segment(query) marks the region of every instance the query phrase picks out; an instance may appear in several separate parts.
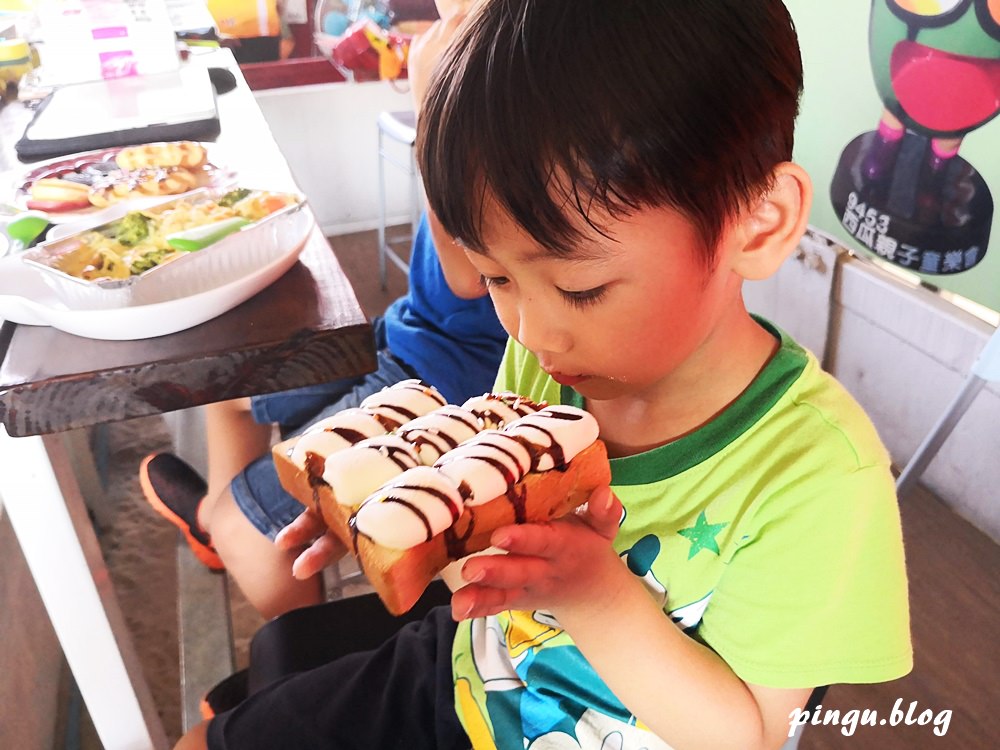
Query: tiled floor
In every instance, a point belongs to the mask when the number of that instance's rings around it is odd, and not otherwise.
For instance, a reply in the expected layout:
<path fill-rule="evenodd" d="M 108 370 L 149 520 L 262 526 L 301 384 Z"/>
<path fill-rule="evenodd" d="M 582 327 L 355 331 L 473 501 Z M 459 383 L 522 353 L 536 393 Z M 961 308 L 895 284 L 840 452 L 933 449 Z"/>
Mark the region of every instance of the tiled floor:
<path fill-rule="evenodd" d="M 1000 547 L 952 512 L 932 495 L 920 490 L 902 503 L 911 587 L 916 666 L 912 674 L 892 684 L 871 686 L 834 686 L 824 699 L 824 709 L 836 709 L 842 718 L 851 710 L 874 709 L 888 719 L 898 699 L 904 712 L 916 701 L 915 718 L 928 708 L 936 716 L 947 709 L 953 711 L 946 735 L 936 737 L 932 725 L 860 726 L 851 737 L 844 734 L 840 723 L 808 728 L 800 746 L 804 750 L 894 750 L 929 747 L 960 750 L 988 750 L 1000 744 L 1000 715 L 997 711 L 1000 657 L 996 633 L 1000 615 Z M 128 533 L 109 533 L 104 536 L 106 555 L 126 613 L 155 613 L 133 623 L 136 640 L 169 732 L 174 738 L 179 732 L 179 717 L 175 625 L 171 582 L 175 536 L 141 501 L 134 471 L 144 453 L 163 444 L 166 437 L 155 421 L 136 420 L 112 437 L 111 483 L 121 491 L 121 515 L 127 519 Z M 380 290 L 374 269 L 374 234 L 366 233 L 331 240 L 367 314 L 378 314 L 405 289 L 405 277 L 391 266 L 389 290 Z M 236 595 L 237 638 L 242 645 L 260 622 Z"/>

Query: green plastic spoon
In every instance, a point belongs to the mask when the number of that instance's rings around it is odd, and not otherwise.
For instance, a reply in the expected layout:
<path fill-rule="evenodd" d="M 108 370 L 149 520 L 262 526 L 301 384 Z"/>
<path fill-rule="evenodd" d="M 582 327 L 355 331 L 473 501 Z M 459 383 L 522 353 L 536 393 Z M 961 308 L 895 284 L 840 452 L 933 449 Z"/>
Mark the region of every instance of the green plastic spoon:
<path fill-rule="evenodd" d="M 171 234 L 166 237 L 166 243 L 176 250 L 188 252 L 200 250 L 239 230 L 251 222 L 243 217 L 236 217 Z"/>
<path fill-rule="evenodd" d="M 19 215 L 6 225 L 5 232 L 11 240 L 11 250 L 14 254 L 26 248 L 50 226 L 50 222 L 45 214 L 29 211 Z"/>

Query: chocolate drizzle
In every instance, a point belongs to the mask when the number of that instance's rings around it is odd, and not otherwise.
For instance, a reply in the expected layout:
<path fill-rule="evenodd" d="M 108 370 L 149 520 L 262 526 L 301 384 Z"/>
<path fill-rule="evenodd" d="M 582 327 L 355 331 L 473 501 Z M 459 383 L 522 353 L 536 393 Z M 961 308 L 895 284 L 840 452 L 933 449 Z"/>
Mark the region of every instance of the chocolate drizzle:
<path fill-rule="evenodd" d="M 514 463 L 518 466 L 522 474 L 530 470 L 530 466 L 524 466 L 519 459 L 518 455 L 513 451 L 507 449 L 500 445 L 489 443 L 490 446 L 499 452 L 511 458 Z M 524 442 L 515 436 L 504 433 L 498 433 L 497 436 L 516 442 L 520 445 L 524 446 Z M 526 448 L 529 452 L 530 459 L 530 449 Z"/>
<path fill-rule="evenodd" d="M 348 443 L 353 445 L 367 438 L 365 434 L 357 430 L 345 427 L 333 427 L 335 428 L 324 430 L 325 431 L 335 434 L 343 439 Z"/>
<path fill-rule="evenodd" d="M 399 407 L 387 405 L 378 407 L 378 411 L 372 410 L 371 414 L 383 427 L 388 432 L 392 432 L 399 429 L 403 424 L 414 419 L 418 416 L 416 412 Z M 389 410 L 395 414 L 401 415 L 402 419 L 398 419 L 388 414 L 382 413 L 385 409 Z"/>
<path fill-rule="evenodd" d="M 452 525 L 457 521 L 463 509 L 455 504 L 447 494 L 434 488 L 415 484 L 396 484 L 386 488 L 389 494 L 381 496 L 376 500 L 371 500 L 367 502 L 393 503 L 403 506 L 413 514 L 423 525 L 425 532 L 425 541 L 430 541 L 435 534 L 429 518 L 423 510 L 414 502 L 403 495 L 406 491 L 426 493 L 441 502 L 449 511 L 452 517 Z M 356 517 L 361 508 L 352 515 L 349 523 L 354 534 L 361 533 L 357 528 Z"/>
<path fill-rule="evenodd" d="M 564 451 L 561 445 L 556 441 L 553 433 L 542 427 L 532 424 L 532 428 L 545 435 L 549 440 L 549 445 L 542 446 L 522 436 L 515 436 L 528 451 L 531 458 L 530 471 L 537 471 L 543 457 L 549 456 L 553 459 L 554 468 L 564 469 L 566 464 Z"/>
<path fill-rule="evenodd" d="M 515 485 L 509 489 L 505 496 L 510 503 L 514 511 L 515 523 L 521 524 L 526 522 L 526 491 L 523 486 L 519 487 Z"/>
<path fill-rule="evenodd" d="M 319 487 L 327 485 L 327 482 L 323 478 L 326 460 L 324 456 L 308 450 L 305 455 L 305 468 L 307 473 L 309 484 L 314 490 Z"/>
<path fill-rule="evenodd" d="M 402 470 L 412 468 L 417 465 L 414 461 L 411 454 L 407 449 L 397 446 L 385 444 L 386 445 L 372 446 L 372 449 L 377 450 L 387 458 L 392 461 Z"/>
<path fill-rule="evenodd" d="M 483 397 L 498 403 L 497 410 L 486 406 L 446 407 L 419 418 L 406 408 L 383 404 L 367 408 L 370 414 L 384 424 L 395 414 L 407 415 L 418 424 L 396 426 L 396 434 L 383 444 L 373 443 L 364 447 L 378 450 L 404 472 L 403 476 L 387 483 L 354 511 L 348 523 L 356 555 L 359 533 L 379 544 L 377 538 L 391 539 L 429 542 L 440 532 L 450 558 L 463 558 L 475 524 L 475 505 L 504 498 L 511 508 L 514 524 L 528 521 L 527 491 L 521 481 L 528 472 L 565 471 L 568 465 L 566 448 L 558 437 L 577 434 L 577 428 L 564 423 L 582 421 L 587 415 L 571 407 L 542 407 L 512 394 L 496 394 Z M 405 440 L 419 451 L 422 446 L 433 447 L 439 456 L 432 468 L 436 469 L 466 458 L 486 466 L 477 469 L 475 465 L 457 467 L 444 477 L 414 463 L 414 455 L 398 441 Z M 492 430 L 463 443 L 461 436 L 464 430 L 478 433 L 489 419 L 505 415 L 509 418 L 511 409 L 529 418 L 501 431 Z M 323 458 L 307 452 L 306 465 L 312 486 L 322 486 Z M 370 503 L 395 505 L 398 512 L 384 505 L 374 515 L 361 517 Z M 451 517 L 451 524 L 443 529 L 445 519 L 434 503 L 443 503 Z M 495 497 L 475 498 L 475 491 L 498 493 Z M 459 524 L 467 504 L 473 508 Z M 390 524 L 382 532 L 383 526 L 374 527 L 375 523 Z M 359 517 L 365 530 L 358 528 Z M 571 437 L 570 446 L 578 441 Z M 501 402 L 509 408 L 498 407 Z"/>
<path fill-rule="evenodd" d="M 387 403 L 376 403 L 375 396 L 371 396 L 362 403 L 362 407 L 381 423 L 387 432 L 392 432 L 400 428 L 403 424 L 417 418 L 420 414 L 397 404 Z M 411 382 L 405 381 L 389 388 L 383 389 L 382 393 L 388 390 L 406 390 L 419 392 L 432 400 L 440 406 L 445 406 L 446 400 L 433 387 L 423 381 L 415 380 Z"/>
<path fill-rule="evenodd" d="M 453 409 L 453 410 L 437 410 L 419 420 L 425 423 L 414 426 L 405 426 L 397 432 L 400 437 L 412 443 L 418 447 L 428 445 L 436 450 L 438 455 L 442 455 L 455 448 L 460 444 L 460 440 L 453 436 L 445 429 L 430 426 L 430 418 L 443 419 L 449 419 L 461 424 L 473 433 L 477 433 L 484 427 L 475 414 L 464 410 Z"/>
<path fill-rule="evenodd" d="M 416 446 L 418 451 L 424 446 L 429 446 L 437 451 L 439 456 L 457 447 L 460 442 L 446 433 L 440 431 L 423 428 L 400 431 L 399 436 Z"/>
<path fill-rule="evenodd" d="M 425 528 L 426 536 L 426 541 L 429 541 L 434 535 L 432 527 L 429 520 L 424 512 L 413 503 L 403 498 L 395 496 L 388 496 L 382 500 L 388 502 L 397 503 L 405 507 L 413 513 L 421 522 Z"/>
<path fill-rule="evenodd" d="M 504 427 L 511 419 L 509 412 L 513 412 L 516 417 L 522 417 L 538 411 L 546 406 L 546 402 L 538 403 L 516 394 L 506 393 L 488 393 L 477 399 L 473 399 L 464 406 L 481 419 L 490 427 Z M 478 405 L 471 403 L 480 400 L 488 402 L 485 405 Z M 506 408 L 493 407 L 489 402 L 493 402 Z"/>
<path fill-rule="evenodd" d="M 443 536 L 447 553 L 451 559 L 459 559 L 467 555 L 467 544 L 473 533 L 474 529 L 474 524 L 471 519 L 464 533 L 460 535 L 456 533 L 454 525 L 445 530 Z"/>

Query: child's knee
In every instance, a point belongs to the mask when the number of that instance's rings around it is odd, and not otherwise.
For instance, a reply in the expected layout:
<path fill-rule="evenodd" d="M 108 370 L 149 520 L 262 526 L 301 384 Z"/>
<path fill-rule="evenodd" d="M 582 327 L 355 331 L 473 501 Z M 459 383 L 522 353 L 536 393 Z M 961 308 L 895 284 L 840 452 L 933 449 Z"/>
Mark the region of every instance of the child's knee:
<path fill-rule="evenodd" d="M 194 727 L 183 736 L 174 747 L 174 750 L 207 750 L 207 722 L 202 722 Z"/>
<path fill-rule="evenodd" d="M 251 412 L 251 401 L 250 397 L 243 397 L 234 399 L 207 404 L 205 408 L 209 411 L 218 414 L 242 414 Z"/>
<path fill-rule="evenodd" d="M 210 527 L 213 544 L 222 556 L 229 556 L 236 552 L 248 542 L 258 541 L 257 537 L 265 536 L 251 523 L 237 503 L 230 488 L 227 487 L 217 499 L 211 510 Z"/>

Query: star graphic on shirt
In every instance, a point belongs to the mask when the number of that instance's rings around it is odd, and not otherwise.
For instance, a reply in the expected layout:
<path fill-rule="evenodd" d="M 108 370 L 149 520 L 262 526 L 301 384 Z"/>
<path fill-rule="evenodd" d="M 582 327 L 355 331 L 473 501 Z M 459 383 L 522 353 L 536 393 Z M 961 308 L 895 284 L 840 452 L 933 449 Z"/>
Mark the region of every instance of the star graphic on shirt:
<path fill-rule="evenodd" d="M 704 510 L 699 516 L 694 526 L 679 530 L 678 533 L 692 542 L 687 559 L 692 559 L 699 551 L 706 549 L 719 555 L 720 551 L 715 538 L 729 523 L 711 524 L 707 522 Z"/>

